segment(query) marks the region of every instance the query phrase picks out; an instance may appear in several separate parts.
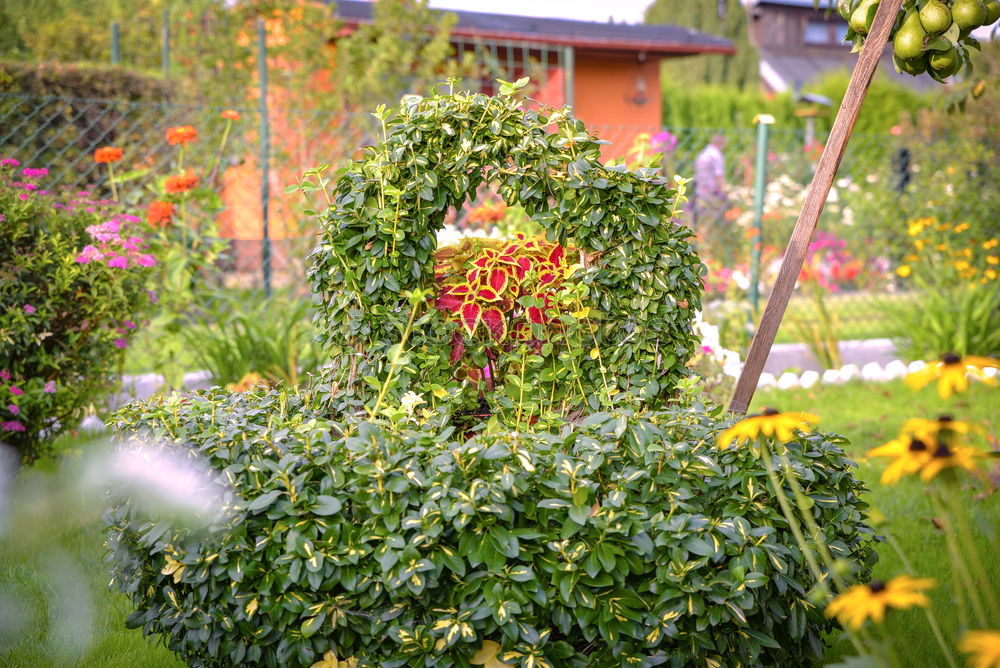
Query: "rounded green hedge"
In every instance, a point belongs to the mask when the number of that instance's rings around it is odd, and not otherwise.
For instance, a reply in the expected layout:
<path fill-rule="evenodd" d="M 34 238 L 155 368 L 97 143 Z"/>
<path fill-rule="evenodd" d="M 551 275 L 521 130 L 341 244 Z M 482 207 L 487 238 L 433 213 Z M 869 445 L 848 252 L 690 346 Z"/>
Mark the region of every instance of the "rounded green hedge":
<path fill-rule="evenodd" d="M 331 194 L 332 202 L 309 269 L 322 335 L 332 355 L 333 393 L 354 396 L 372 393 L 359 379 L 384 376 L 390 348 L 399 343 L 410 310 L 404 293 L 408 290 L 433 288 L 435 239 L 449 211 L 476 197 L 479 187 L 493 183 L 506 205 L 519 206 L 546 231 L 549 239 L 580 250 L 582 266 L 573 279 L 588 286 L 595 327 L 594 344 L 605 352 L 601 361 L 583 359 L 584 373 L 599 388 L 602 363 L 615 374 L 620 387 L 656 406 L 672 393 L 697 342 L 691 320 L 700 307 L 702 265 L 695 252 L 691 229 L 670 220 L 678 193 L 652 169 L 634 170 L 601 162 L 602 145 L 568 109 L 528 109 L 515 84 L 503 84 L 499 96 L 457 93 L 407 101 L 394 110 L 380 109 L 381 142 L 366 149 L 360 159 L 338 173 Z M 416 323 L 409 347 L 420 352 L 400 373 L 400 393 L 415 384 L 446 384 L 455 372 L 449 359 L 451 331 L 444 331 L 444 318 L 429 306 Z"/>
<path fill-rule="evenodd" d="M 770 492 L 762 462 L 747 448 L 718 450 L 715 439 L 730 420 L 697 405 L 645 413 L 599 413 L 556 433 L 482 433 L 460 442 L 450 426 L 414 423 L 390 428 L 331 420 L 313 395 L 265 391 L 250 396 L 220 392 L 125 407 L 117 415 L 120 434 L 148 439 L 141 447 L 203 460 L 219 474 L 212 484 L 222 494 L 222 516 L 197 529 L 142 506 L 123 489 L 112 493 L 113 506 L 106 515 L 113 581 L 136 606 L 128 624 L 160 638 L 192 666 L 309 666 L 329 651 L 369 666 L 466 666 L 486 639 L 501 645 L 499 657 L 514 665 L 557 666 L 666 665 L 802 665 L 821 654 L 821 634 L 832 625 L 810 601 L 811 577 Z M 788 444 L 784 452 L 813 503 L 813 512 L 831 550 L 867 569 L 874 559 L 872 530 L 863 521 L 862 489 L 836 437 L 809 433 Z"/>

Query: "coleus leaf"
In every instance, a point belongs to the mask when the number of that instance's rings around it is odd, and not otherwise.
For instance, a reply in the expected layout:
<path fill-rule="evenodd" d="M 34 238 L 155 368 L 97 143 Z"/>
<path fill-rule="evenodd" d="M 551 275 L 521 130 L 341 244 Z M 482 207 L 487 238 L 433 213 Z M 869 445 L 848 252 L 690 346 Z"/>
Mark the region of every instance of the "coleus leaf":
<path fill-rule="evenodd" d="M 498 295 L 502 293 L 506 290 L 509 278 L 509 275 L 507 270 L 503 268 L 496 268 L 489 271 L 488 284 Z"/>
<path fill-rule="evenodd" d="M 517 268 L 515 269 L 515 273 L 518 280 L 523 280 L 526 275 L 532 268 L 532 263 L 530 259 L 526 257 L 521 257 L 517 259 Z"/>
<path fill-rule="evenodd" d="M 488 287 L 481 287 L 476 290 L 475 296 L 479 300 L 490 302 L 497 301 L 500 299 L 500 295 L 494 290 Z"/>
<path fill-rule="evenodd" d="M 562 246 L 556 244 L 549 253 L 548 257 L 548 261 L 557 266 L 561 265 L 565 256 L 565 252 Z"/>
<path fill-rule="evenodd" d="M 501 342 L 506 338 L 507 332 L 507 326 L 506 319 L 502 312 L 494 307 L 485 309 L 482 315 L 482 320 L 487 327 L 492 338 L 497 342 Z"/>
<path fill-rule="evenodd" d="M 450 362 L 453 364 L 457 364 L 461 360 L 464 355 L 465 351 L 464 339 L 460 330 L 456 330 L 453 334 L 451 340 Z"/>
<path fill-rule="evenodd" d="M 528 341 L 531 337 L 531 332 L 530 327 L 527 323 L 520 321 L 515 323 L 510 332 L 512 338 L 519 341 Z"/>
<path fill-rule="evenodd" d="M 435 306 L 440 310 L 448 311 L 454 313 L 458 311 L 464 302 L 464 297 L 448 292 L 439 296 L 435 302 Z"/>
<path fill-rule="evenodd" d="M 551 271 L 543 271 L 539 276 L 539 286 L 546 286 L 551 284 L 555 282 L 558 278 L 558 273 Z"/>
<path fill-rule="evenodd" d="M 476 303 L 467 302 L 462 305 L 460 309 L 460 319 L 463 326 L 470 336 L 474 335 L 481 318 L 483 308 Z"/>
<path fill-rule="evenodd" d="M 544 324 L 546 319 L 543 312 L 540 308 L 533 306 L 527 307 L 527 315 L 528 319 L 531 323 L 538 324 Z"/>
<path fill-rule="evenodd" d="M 480 280 L 479 279 L 481 273 L 481 269 L 473 269 L 466 273 L 467 282 L 471 284 L 476 283 Z"/>

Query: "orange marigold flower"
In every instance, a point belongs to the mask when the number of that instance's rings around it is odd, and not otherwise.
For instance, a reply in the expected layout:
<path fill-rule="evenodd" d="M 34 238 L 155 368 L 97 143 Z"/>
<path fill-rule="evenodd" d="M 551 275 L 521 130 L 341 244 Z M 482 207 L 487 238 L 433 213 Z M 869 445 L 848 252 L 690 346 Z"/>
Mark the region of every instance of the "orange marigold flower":
<path fill-rule="evenodd" d="M 147 213 L 147 220 L 148 224 L 154 227 L 164 227 L 171 221 L 175 208 L 173 203 L 162 201 L 153 201 L 148 208 Z"/>
<path fill-rule="evenodd" d="M 106 146 L 97 149 L 94 154 L 94 161 L 97 163 L 113 163 L 121 160 L 123 156 L 123 149 L 107 146 Z"/>
<path fill-rule="evenodd" d="M 236 110 L 228 109 L 221 112 L 221 118 L 229 120 L 234 121 L 240 120 L 241 116 Z"/>
<path fill-rule="evenodd" d="M 171 145 L 181 144 L 185 145 L 195 140 L 197 136 L 197 131 L 193 126 L 189 125 L 168 128 L 166 132 L 166 141 Z"/>
<path fill-rule="evenodd" d="M 189 172 L 183 175 L 175 175 L 167 177 L 165 181 L 165 189 L 167 193 L 180 193 L 188 191 L 194 188 L 198 183 L 198 177 Z"/>

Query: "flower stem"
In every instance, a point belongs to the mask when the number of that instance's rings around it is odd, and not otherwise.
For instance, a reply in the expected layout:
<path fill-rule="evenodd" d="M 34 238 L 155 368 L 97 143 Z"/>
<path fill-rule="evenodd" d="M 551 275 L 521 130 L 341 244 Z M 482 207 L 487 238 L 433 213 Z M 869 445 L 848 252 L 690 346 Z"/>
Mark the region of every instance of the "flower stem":
<path fill-rule="evenodd" d="M 979 581 L 978 586 L 983 593 L 984 598 L 994 621 L 1000 621 L 1000 605 L 997 601 L 991 580 L 985 569 L 976 546 L 968 518 L 967 509 L 962 505 L 962 501 L 959 497 L 956 483 L 945 481 L 942 486 L 945 490 L 944 499 L 951 507 L 952 514 L 956 521 L 957 535 Z"/>
<path fill-rule="evenodd" d="M 943 654 L 950 668 L 957 668 L 953 655 L 945 640 L 937 617 L 933 610 L 933 606 L 928 606 L 923 608 L 927 617 L 929 624 Z M 899 557 L 901 562 L 908 573 L 916 573 L 910 561 L 901 546 L 890 531 L 885 530 L 884 533 L 886 540 Z M 965 613 L 964 606 L 959 606 L 960 614 L 963 618 Z M 960 619 L 960 624 L 963 628 L 968 625 L 964 619 Z"/>
<path fill-rule="evenodd" d="M 963 558 L 956 540 L 954 524 L 948 511 L 941 500 L 939 491 L 935 486 L 931 491 L 930 497 L 936 512 L 941 518 L 948 548 L 955 570 L 964 587 L 980 625 L 985 628 L 987 624 L 985 609 L 980 598 L 973 579 Z"/>
<path fill-rule="evenodd" d="M 369 414 L 372 419 L 376 416 L 391 382 L 397 366 L 399 357 L 402 356 L 405 345 L 411 332 L 419 302 L 415 302 L 412 306 L 408 321 L 404 330 L 398 349 L 397 354 L 393 356 L 387 376 L 380 389 L 375 406 L 369 410 Z"/>

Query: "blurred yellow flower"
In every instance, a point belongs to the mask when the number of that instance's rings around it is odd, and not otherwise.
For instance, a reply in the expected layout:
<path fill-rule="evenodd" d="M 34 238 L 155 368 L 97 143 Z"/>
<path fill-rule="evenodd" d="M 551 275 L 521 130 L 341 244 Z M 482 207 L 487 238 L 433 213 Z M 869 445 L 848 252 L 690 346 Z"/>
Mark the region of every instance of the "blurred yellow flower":
<path fill-rule="evenodd" d="M 963 654 L 970 654 L 969 661 L 969 668 L 1000 668 L 1000 631 L 967 631 L 961 638 L 958 648 Z"/>
<path fill-rule="evenodd" d="M 765 408 L 761 414 L 748 416 L 724 431 L 720 436 L 718 445 L 719 449 L 724 449 L 735 442 L 739 444 L 755 440 L 761 436 L 776 436 L 779 441 L 784 442 L 790 441 L 794 436 L 794 429 L 807 432 L 811 430 L 811 424 L 818 424 L 819 418 L 812 414 L 802 412 L 782 413 L 772 408 Z"/>
<path fill-rule="evenodd" d="M 943 355 L 940 361 L 930 363 L 922 369 L 906 376 L 905 381 L 908 386 L 915 390 L 921 389 L 933 380 L 938 379 L 938 395 L 943 399 L 950 397 L 953 391 L 961 393 L 968 389 L 968 380 L 970 376 L 990 385 L 997 383 L 994 379 L 985 375 L 982 369 L 990 367 L 1000 368 L 1000 361 L 992 358 L 977 356 L 968 356 L 963 358 L 953 352 Z"/>
<path fill-rule="evenodd" d="M 988 240 L 981 245 L 984 250 L 989 250 L 996 247 L 1000 244 L 1000 239 L 993 238 L 993 239 Z"/>
<path fill-rule="evenodd" d="M 261 374 L 254 372 L 250 372 L 245 375 L 236 383 L 230 383 L 226 385 L 226 389 L 230 391 L 239 393 L 246 392 L 257 386 L 265 386 L 269 383 Z"/>
<path fill-rule="evenodd" d="M 928 578 L 915 578 L 908 575 L 901 575 L 887 582 L 874 581 L 869 584 L 861 584 L 850 587 L 831 601 L 825 610 L 825 615 L 830 618 L 836 617 L 841 624 L 853 630 L 859 630 L 868 618 L 879 624 L 883 621 L 887 608 L 906 609 L 916 606 L 927 607 L 931 601 L 921 591 L 936 586 L 935 580 Z"/>
<path fill-rule="evenodd" d="M 867 452 L 868 457 L 893 459 L 886 467 L 881 477 L 881 482 L 887 485 L 896 483 L 904 476 L 917 473 L 931 458 L 931 451 L 923 440 L 903 433 L 897 438 Z"/>
<path fill-rule="evenodd" d="M 969 223 L 962 223 L 954 227 L 952 231 L 955 233 L 960 233 L 970 228 Z"/>
<path fill-rule="evenodd" d="M 996 265 L 1000 264 L 1000 257 L 990 255 L 992 256 L 987 256 L 986 261 L 987 263 L 992 265 Z"/>
<path fill-rule="evenodd" d="M 354 657 L 340 660 L 332 650 L 326 652 L 321 660 L 312 664 L 309 668 L 353 668 L 358 665 L 358 660 Z"/>
<path fill-rule="evenodd" d="M 954 263 L 954 267 L 961 272 L 966 270 L 970 268 L 970 263 L 966 260 L 959 260 Z"/>
<path fill-rule="evenodd" d="M 920 469 L 920 478 L 925 482 L 929 481 L 941 472 L 950 468 L 960 468 L 970 471 L 975 471 L 978 464 L 978 459 L 985 457 L 985 454 L 971 447 L 958 445 L 950 446 L 942 443 L 934 450 L 929 461 Z"/>
<path fill-rule="evenodd" d="M 927 244 L 928 243 L 924 240 L 920 239 L 914 241 L 914 245 L 917 250 L 922 250 Z"/>
<path fill-rule="evenodd" d="M 911 267 L 905 264 L 900 266 L 896 270 L 896 274 L 903 278 L 907 277 L 911 275 L 912 271 Z"/>
<path fill-rule="evenodd" d="M 924 228 L 924 223 L 919 220 L 913 222 L 909 224 L 908 229 L 908 234 L 911 236 L 917 236 L 922 232 Z"/>

